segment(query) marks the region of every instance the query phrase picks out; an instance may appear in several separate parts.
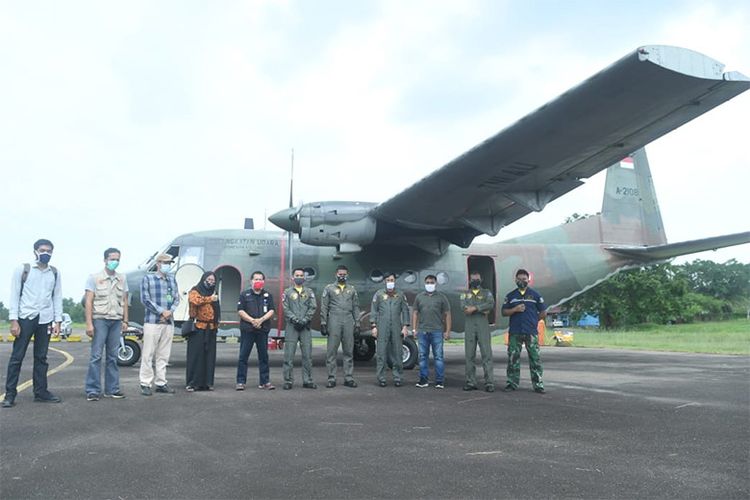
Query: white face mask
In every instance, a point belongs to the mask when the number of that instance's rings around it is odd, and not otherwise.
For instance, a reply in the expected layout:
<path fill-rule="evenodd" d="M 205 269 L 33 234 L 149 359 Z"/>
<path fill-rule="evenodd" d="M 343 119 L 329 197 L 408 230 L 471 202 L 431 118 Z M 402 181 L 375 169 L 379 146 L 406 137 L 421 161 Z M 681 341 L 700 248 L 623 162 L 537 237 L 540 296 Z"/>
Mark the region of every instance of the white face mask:
<path fill-rule="evenodd" d="M 395 287 L 395 282 L 386 282 L 386 289 L 390 291 L 394 289 Z"/>
<path fill-rule="evenodd" d="M 426 292 L 431 293 L 433 293 L 436 289 L 436 284 L 432 283 L 427 283 L 429 284 L 425 284 L 425 288 Z"/>

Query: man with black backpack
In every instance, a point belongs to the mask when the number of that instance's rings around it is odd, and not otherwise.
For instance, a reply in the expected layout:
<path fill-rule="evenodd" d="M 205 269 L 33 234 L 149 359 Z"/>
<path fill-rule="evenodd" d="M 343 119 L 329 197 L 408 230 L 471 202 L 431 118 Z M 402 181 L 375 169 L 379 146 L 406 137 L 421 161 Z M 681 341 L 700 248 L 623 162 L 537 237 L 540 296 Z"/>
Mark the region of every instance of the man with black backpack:
<path fill-rule="evenodd" d="M 15 338 L 7 372 L 5 397 L 2 403 L 3 408 L 14 407 L 17 393 L 17 387 L 21 366 L 30 341 L 34 337 L 33 389 L 35 402 L 59 403 L 62 399 L 48 391 L 47 383 L 49 335 L 50 327 L 54 336 L 59 336 L 62 317 L 62 299 L 60 274 L 55 267 L 48 265 L 55 247 L 49 240 L 41 239 L 34 243 L 35 265 L 25 264 L 16 269 L 11 280 L 11 289 L 9 306 L 10 332 Z"/>

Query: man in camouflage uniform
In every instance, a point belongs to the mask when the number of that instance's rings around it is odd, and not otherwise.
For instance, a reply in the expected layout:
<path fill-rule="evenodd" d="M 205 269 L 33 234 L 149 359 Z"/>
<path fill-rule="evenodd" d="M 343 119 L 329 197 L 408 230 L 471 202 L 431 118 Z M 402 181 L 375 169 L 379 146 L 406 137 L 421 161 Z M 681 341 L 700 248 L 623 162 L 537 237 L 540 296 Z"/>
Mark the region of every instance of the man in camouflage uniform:
<path fill-rule="evenodd" d="M 286 323 L 284 348 L 283 385 L 285 391 L 293 388 L 293 366 L 297 343 L 301 344 L 303 388 L 316 389 L 317 385 L 313 382 L 312 373 L 312 338 L 310 328 L 310 324 L 317 308 L 316 300 L 313 290 L 304 286 L 305 280 L 305 273 L 303 268 L 295 268 L 292 274 L 292 286 L 286 289 L 282 295 L 283 313 Z"/>
<path fill-rule="evenodd" d="M 489 392 L 494 392 L 494 380 L 490 329 L 489 331 L 488 315 L 493 310 L 495 303 L 493 295 L 491 291 L 481 287 L 481 275 L 477 272 L 470 272 L 470 290 L 460 295 L 460 302 L 461 308 L 465 315 L 465 384 L 462 390 L 469 391 L 477 389 L 475 360 L 477 343 L 479 344 L 484 374 L 485 390 Z"/>
<path fill-rule="evenodd" d="M 373 296 L 371 307 L 370 318 L 372 330 L 372 336 L 377 339 L 376 360 L 376 377 L 380 387 L 386 387 L 385 369 L 387 360 L 391 359 L 394 384 L 397 388 L 402 386 L 403 368 L 403 360 L 402 351 L 403 337 L 408 333 L 409 319 L 409 310 L 405 295 L 395 289 L 396 277 L 394 273 L 385 273 L 385 289 L 377 291 Z"/>
<path fill-rule="evenodd" d="M 332 388 L 336 386 L 336 357 L 339 345 L 342 345 L 343 357 L 344 385 L 353 388 L 358 386 L 353 377 L 353 360 L 354 334 L 359 332 L 359 320 L 360 312 L 358 295 L 356 289 L 352 286 L 347 284 L 348 276 L 348 267 L 339 264 L 336 271 L 336 282 L 326 286 L 322 294 L 321 305 L 321 333 L 328 336 L 327 344 L 326 363 L 328 374 L 327 388 Z"/>
<path fill-rule="evenodd" d="M 538 393 L 545 393 L 542 380 L 543 369 L 540 357 L 537 326 L 539 321 L 546 318 L 546 305 L 540 294 L 528 287 L 529 279 L 529 273 L 523 269 L 519 269 L 516 274 L 516 289 L 507 294 L 501 311 L 503 316 L 510 316 L 509 325 L 508 358 L 506 373 L 508 377 L 504 391 L 513 391 L 518 387 L 520 379 L 520 357 L 523 345 L 526 345 L 533 389 Z"/>

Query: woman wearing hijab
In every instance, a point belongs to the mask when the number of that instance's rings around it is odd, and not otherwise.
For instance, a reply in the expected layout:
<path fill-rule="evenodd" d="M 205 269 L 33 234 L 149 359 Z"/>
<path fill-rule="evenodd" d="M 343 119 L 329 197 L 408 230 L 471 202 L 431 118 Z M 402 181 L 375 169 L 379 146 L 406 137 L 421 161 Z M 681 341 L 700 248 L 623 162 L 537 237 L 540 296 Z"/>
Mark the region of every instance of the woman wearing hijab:
<path fill-rule="evenodd" d="M 189 393 L 198 390 L 212 390 L 216 358 L 216 339 L 218 326 L 220 319 L 220 309 L 219 298 L 215 291 L 216 277 L 213 272 L 206 272 L 202 276 L 198 284 L 191 289 L 188 296 L 190 317 L 194 319 L 195 331 L 187 337 L 186 389 Z"/>

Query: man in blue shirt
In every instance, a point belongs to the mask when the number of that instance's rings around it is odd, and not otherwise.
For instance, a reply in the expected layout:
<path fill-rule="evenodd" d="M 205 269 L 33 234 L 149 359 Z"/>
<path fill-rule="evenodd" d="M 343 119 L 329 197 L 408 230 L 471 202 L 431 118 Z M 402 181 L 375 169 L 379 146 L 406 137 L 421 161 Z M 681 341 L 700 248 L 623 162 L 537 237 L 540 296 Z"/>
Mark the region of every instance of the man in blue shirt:
<path fill-rule="evenodd" d="M 170 358 L 174 327 L 173 314 L 179 304 L 180 299 L 177 284 L 173 273 L 173 256 L 168 254 L 161 254 L 156 258 L 157 264 L 157 272 L 152 274 L 145 274 L 141 284 L 141 301 L 145 308 L 143 335 L 142 357 L 139 374 L 141 393 L 145 396 L 152 396 L 152 382 L 157 392 L 162 393 L 173 394 L 175 390 L 168 385 L 166 377 L 166 369 Z"/>
<path fill-rule="evenodd" d="M 546 317 L 546 306 L 541 295 L 534 290 L 528 287 L 529 279 L 529 273 L 523 269 L 519 269 L 516 274 L 516 289 L 507 294 L 501 311 L 503 316 L 509 316 L 509 331 L 506 391 L 513 391 L 518 387 L 520 378 L 520 357 L 523 345 L 525 343 L 529 361 L 532 383 L 535 393 L 545 393 L 542 380 L 543 369 L 540 357 L 537 326 L 539 321 Z"/>
<path fill-rule="evenodd" d="M 12 278 L 9 307 L 10 333 L 15 339 L 7 371 L 5 397 L 1 407 L 9 408 L 14 406 L 17 393 L 17 387 L 21 366 L 32 336 L 34 336 L 34 346 L 33 381 L 34 401 L 58 403 L 62 400 L 47 390 L 47 382 L 49 334 L 50 327 L 54 336 L 59 335 L 62 318 L 62 303 L 61 282 L 58 270 L 49 264 L 54 247 L 50 240 L 40 239 L 34 243 L 35 265 L 25 264 L 16 269 Z"/>

